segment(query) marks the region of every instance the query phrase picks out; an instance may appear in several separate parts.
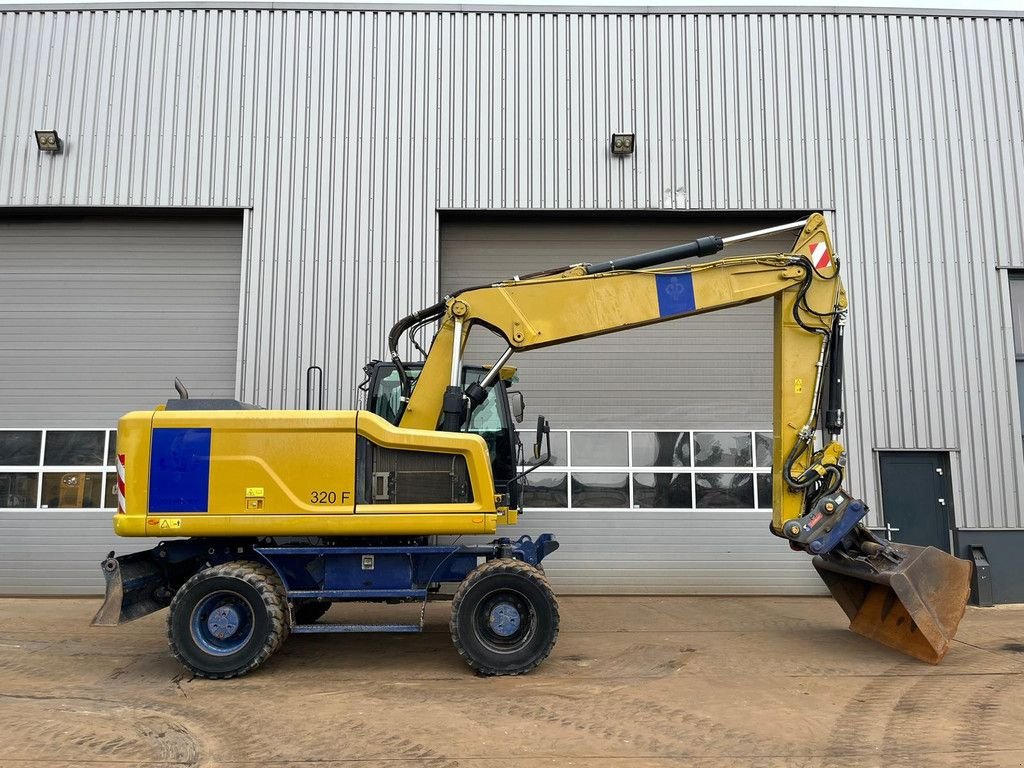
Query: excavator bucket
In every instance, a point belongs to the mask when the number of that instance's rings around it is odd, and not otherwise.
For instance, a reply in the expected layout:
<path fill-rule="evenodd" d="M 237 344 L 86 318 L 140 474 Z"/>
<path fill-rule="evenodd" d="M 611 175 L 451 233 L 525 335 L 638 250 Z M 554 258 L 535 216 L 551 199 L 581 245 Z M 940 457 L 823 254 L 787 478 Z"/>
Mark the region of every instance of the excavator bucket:
<path fill-rule="evenodd" d="M 852 560 L 827 555 L 813 558 L 814 566 L 836 600 L 849 618 L 852 631 L 928 663 L 937 664 L 946 654 L 964 614 L 970 591 L 971 564 L 932 547 L 920 547 L 894 543 L 888 545 L 900 555 L 898 562 L 879 557 Z"/>
<path fill-rule="evenodd" d="M 114 626 L 139 618 L 166 607 L 168 603 L 159 590 L 164 583 L 163 572 L 152 556 L 152 551 L 146 551 L 114 558 L 113 552 L 102 562 L 102 568 L 106 583 L 106 596 L 103 604 L 92 621 L 92 626 Z"/>

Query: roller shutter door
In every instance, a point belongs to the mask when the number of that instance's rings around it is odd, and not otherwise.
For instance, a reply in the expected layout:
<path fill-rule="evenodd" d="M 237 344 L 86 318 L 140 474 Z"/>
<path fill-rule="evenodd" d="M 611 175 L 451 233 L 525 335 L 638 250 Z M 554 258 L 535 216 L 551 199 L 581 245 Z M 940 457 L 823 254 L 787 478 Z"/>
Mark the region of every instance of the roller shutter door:
<path fill-rule="evenodd" d="M 0 392 L 0 594 L 90 594 L 103 589 L 97 563 L 111 548 L 122 552 L 152 544 L 115 537 L 111 531 L 113 431 L 118 417 L 128 410 L 149 408 L 174 396 L 173 377 L 181 377 L 193 396 L 234 397 L 238 325 L 241 248 L 241 214 L 146 216 L 127 214 L 0 217 L 0 357 L 4 377 Z"/>
<path fill-rule="evenodd" d="M 520 532 L 554 531 L 564 547 L 549 561 L 548 572 L 561 591 L 580 593 L 721 593 L 802 594 L 823 592 L 807 558 L 791 552 L 785 542 L 769 534 L 770 498 L 767 491 L 772 401 L 772 301 L 759 303 L 514 356 L 527 406 L 526 428 L 541 414 L 547 416 L 555 432 L 556 467 L 535 474 Z M 650 250 L 713 233 L 724 236 L 794 220 L 793 214 L 775 217 L 696 218 L 490 215 L 452 215 L 442 220 L 440 285 L 446 292 L 561 265 L 602 260 Z M 491 362 L 503 346 L 480 329 L 468 352 L 468 362 Z M 726 255 L 790 250 L 795 232 L 727 250 Z"/>

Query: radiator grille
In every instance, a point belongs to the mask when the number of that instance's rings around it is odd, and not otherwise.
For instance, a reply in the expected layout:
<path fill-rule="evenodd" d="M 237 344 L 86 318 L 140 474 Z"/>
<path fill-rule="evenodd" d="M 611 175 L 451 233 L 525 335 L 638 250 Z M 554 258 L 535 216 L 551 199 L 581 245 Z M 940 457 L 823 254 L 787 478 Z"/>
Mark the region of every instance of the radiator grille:
<path fill-rule="evenodd" d="M 450 454 L 390 449 L 372 446 L 370 503 L 416 504 L 431 503 L 465 503 L 473 500 L 465 457 Z"/>

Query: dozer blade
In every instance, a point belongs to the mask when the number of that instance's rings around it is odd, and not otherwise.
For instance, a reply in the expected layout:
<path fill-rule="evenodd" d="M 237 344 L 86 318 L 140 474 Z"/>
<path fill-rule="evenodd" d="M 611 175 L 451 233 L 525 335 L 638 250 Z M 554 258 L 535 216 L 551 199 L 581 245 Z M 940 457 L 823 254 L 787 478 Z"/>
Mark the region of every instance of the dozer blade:
<path fill-rule="evenodd" d="M 106 583 L 106 596 L 103 604 L 92 621 L 92 626 L 114 626 L 137 619 L 166 607 L 168 603 L 161 598 L 165 581 L 164 574 L 150 550 L 114 558 L 113 551 L 101 564 Z"/>
<path fill-rule="evenodd" d="M 937 664 L 946 654 L 964 613 L 970 592 L 971 564 L 932 547 L 921 547 L 894 543 L 887 545 L 900 556 L 898 564 L 882 556 L 853 559 L 835 555 L 815 556 L 813 563 L 832 595 L 850 619 L 850 627 L 852 631 L 928 663 Z"/>

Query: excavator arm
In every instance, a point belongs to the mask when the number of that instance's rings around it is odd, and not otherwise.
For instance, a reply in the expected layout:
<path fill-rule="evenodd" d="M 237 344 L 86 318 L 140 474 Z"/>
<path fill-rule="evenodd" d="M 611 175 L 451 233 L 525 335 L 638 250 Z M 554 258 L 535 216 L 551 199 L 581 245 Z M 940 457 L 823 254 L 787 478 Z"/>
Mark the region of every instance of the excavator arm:
<path fill-rule="evenodd" d="M 970 564 L 937 550 L 890 543 L 876 536 L 860 522 L 869 508 L 844 489 L 846 453 L 838 438 L 844 424 L 841 403 L 842 341 L 848 302 L 824 217 L 817 213 L 797 224 L 752 234 L 802 227 L 791 252 L 726 258 L 674 266 L 659 266 L 684 259 L 715 254 L 736 238 L 707 237 L 679 246 L 599 264 L 579 264 L 462 291 L 397 323 L 389 338 L 393 359 L 402 379 L 403 401 L 398 423 L 404 428 L 462 430 L 468 411 L 486 397 L 486 387 L 496 383 L 497 373 L 513 354 L 768 299 L 774 300 L 773 509 L 771 531 L 814 557 L 814 566 L 851 620 L 852 630 L 934 664 L 945 655 L 965 608 L 969 590 Z M 461 389 L 462 356 L 470 334 L 478 326 L 501 337 L 508 346 L 483 382 Z M 407 330 L 436 321 L 441 321 L 414 387 L 405 375 L 397 344 Z M 821 449 L 814 442 L 820 425 L 830 434 Z M 824 426 L 818 423 L 825 399 Z"/>
<path fill-rule="evenodd" d="M 819 214 L 807 222 L 791 253 L 735 257 L 710 262 L 656 269 L 623 269 L 618 262 L 570 267 L 560 272 L 463 291 L 447 301 L 443 318 L 400 423 L 405 428 L 435 429 L 451 413 L 452 428 L 459 429 L 464 395 L 453 372 L 460 370 L 462 350 L 475 326 L 483 326 L 503 339 L 511 352 L 522 352 L 772 298 L 775 302 L 775 333 L 774 466 L 782 468 L 793 453 L 790 469 L 794 479 L 815 466 L 815 479 L 830 472 L 835 481 L 844 451 L 834 440 L 819 457 L 829 456 L 827 469 L 811 459 L 817 409 L 823 393 L 821 382 L 832 330 L 845 314 L 846 298 L 824 220 Z M 774 483 L 773 528 L 781 532 L 784 521 L 798 517 L 805 497 L 798 484 Z M 723 246 L 719 238 L 703 238 L 694 255 L 712 254 Z M 647 261 L 677 257 L 678 250 L 645 255 Z"/>

